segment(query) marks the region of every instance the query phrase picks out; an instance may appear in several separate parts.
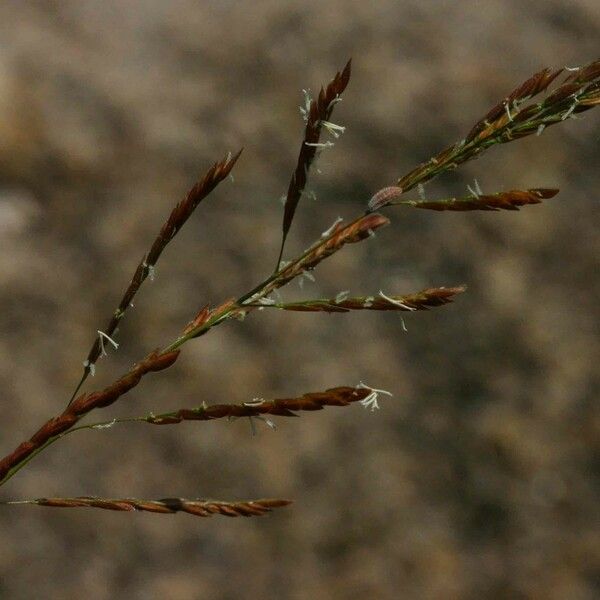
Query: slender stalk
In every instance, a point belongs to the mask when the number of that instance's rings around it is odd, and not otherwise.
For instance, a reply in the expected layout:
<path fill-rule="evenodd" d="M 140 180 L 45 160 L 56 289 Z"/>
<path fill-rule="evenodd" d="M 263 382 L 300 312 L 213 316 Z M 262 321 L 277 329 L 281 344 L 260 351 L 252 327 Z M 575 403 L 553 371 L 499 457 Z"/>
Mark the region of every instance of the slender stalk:
<path fill-rule="evenodd" d="M 340 293 L 336 298 L 320 299 L 314 299 L 296 302 L 280 303 L 254 303 L 250 306 L 261 308 L 270 308 L 298 312 L 310 312 L 345 313 L 354 310 L 387 311 L 421 311 L 451 303 L 455 295 L 465 291 L 465 286 L 447 288 L 443 287 L 426 289 L 415 294 L 389 296 L 380 291 L 377 295 L 358 297 L 349 297 L 347 292 Z"/>
<path fill-rule="evenodd" d="M 181 512 L 200 517 L 209 517 L 215 514 L 231 517 L 242 517 L 259 516 L 269 513 L 272 509 L 286 506 L 292 503 L 288 499 L 263 499 L 232 502 L 217 500 L 212 500 L 177 498 L 165 498 L 157 500 L 150 500 L 134 498 L 122 498 L 118 499 L 83 496 L 71 498 L 42 498 L 12 501 L 0 501 L 0 505 L 33 505 L 58 508 L 96 508 L 117 511 L 137 511 L 167 514 Z"/>
<path fill-rule="evenodd" d="M 413 200 L 403 200 L 389 203 L 388 206 L 402 206 L 439 211 L 489 211 L 508 210 L 517 211 L 521 206 L 540 204 L 542 200 L 552 198 L 558 193 L 559 189 L 539 188 L 524 190 L 514 190 L 492 194 L 473 194 L 469 196 L 430 200 L 423 199 Z"/>

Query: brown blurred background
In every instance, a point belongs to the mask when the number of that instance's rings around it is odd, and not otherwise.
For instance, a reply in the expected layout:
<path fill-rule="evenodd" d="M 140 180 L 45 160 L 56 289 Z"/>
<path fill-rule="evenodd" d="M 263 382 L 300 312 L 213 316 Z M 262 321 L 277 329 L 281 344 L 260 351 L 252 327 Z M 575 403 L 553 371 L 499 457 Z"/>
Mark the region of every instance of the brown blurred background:
<path fill-rule="evenodd" d="M 0 509 L 0 598 L 175 599 L 459 599 L 500 598 L 592 600 L 600 582 L 598 483 L 599 448 L 598 213 L 600 116 L 594 111 L 536 137 L 491 150 L 485 157 L 428 186 L 429 197 L 462 192 L 476 176 L 484 191 L 541 186 L 561 188 L 558 198 L 517 213 L 446 214 L 391 211 L 393 223 L 370 242 L 348 248 L 316 270 L 316 283 L 286 288 L 285 299 L 331 295 L 339 291 L 407 293 L 432 285 L 468 284 L 470 290 L 449 307 L 405 317 L 408 333 L 395 314 L 309 315 L 264 312 L 220 328 L 187 347 L 175 368 L 147 380 L 100 419 L 216 402 L 291 395 L 362 381 L 394 392 L 374 415 L 357 406 L 279 421 L 276 433 L 262 426 L 254 438 L 246 421 L 186 424 L 175 427 L 124 426 L 76 434 L 46 452 L 2 489 L 2 499 L 55 495 L 251 497 L 290 496 L 297 503 L 265 518 L 236 520 L 17 507 Z M 131 274 L 170 209 L 211 162 L 244 145 L 233 183 L 223 183 L 170 246 L 122 327 L 120 350 L 101 362 L 91 386 L 105 385 L 151 349 L 169 341 L 200 306 L 246 290 L 272 269 L 279 241 L 281 205 L 301 137 L 301 88 L 319 89 L 352 55 L 355 73 L 334 120 L 348 127 L 345 135 L 321 160 L 311 185 L 319 199 L 303 201 L 286 254 L 302 249 L 337 217 L 357 215 L 371 194 L 459 137 L 512 87 L 543 66 L 571 66 L 597 58 L 600 8 L 596 0 L 373 1 L 81 0 L 40 1 L 4 0 L 0 6 L 0 375 L 3 426 L 0 451 L 4 455 L 67 402 L 96 329 L 104 326 Z"/>

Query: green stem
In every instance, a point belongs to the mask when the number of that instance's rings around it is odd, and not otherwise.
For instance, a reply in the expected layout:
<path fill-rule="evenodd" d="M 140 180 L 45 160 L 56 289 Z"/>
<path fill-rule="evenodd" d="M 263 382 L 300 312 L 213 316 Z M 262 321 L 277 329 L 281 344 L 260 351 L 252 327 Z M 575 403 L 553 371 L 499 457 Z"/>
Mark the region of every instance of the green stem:
<path fill-rule="evenodd" d="M 51 438 L 44 444 L 37 449 L 25 459 L 10 470 L 0 482 L 0 486 L 3 485 L 40 453 L 55 442 L 72 433 L 78 431 L 85 429 L 95 429 L 104 427 L 108 427 L 116 423 L 134 422 L 145 421 L 145 417 L 132 417 L 130 418 L 120 418 L 109 421 L 89 424 L 80 425 Z"/>

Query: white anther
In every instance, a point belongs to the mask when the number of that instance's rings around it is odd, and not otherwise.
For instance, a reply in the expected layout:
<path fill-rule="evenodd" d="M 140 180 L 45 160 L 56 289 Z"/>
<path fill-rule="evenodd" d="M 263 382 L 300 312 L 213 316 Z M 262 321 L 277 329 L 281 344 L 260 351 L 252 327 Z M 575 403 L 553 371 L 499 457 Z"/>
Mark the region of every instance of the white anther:
<path fill-rule="evenodd" d="M 144 260 L 143 265 L 143 267 L 147 270 L 148 276 L 151 281 L 154 281 L 155 277 L 155 266 L 153 265 L 147 264 Z"/>
<path fill-rule="evenodd" d="M 333 232 L 336 228 L 339 223 L 343 221 L 343 217 L 339 216 L 328 229 L 322 232 L 321 237 L 321 238 L 325 238 L 332 234 Z"/>
<path fill-rule="evenodd" d="M 303 271 L 300 276 L 300 278 L 298 282 L 300 289 L 303 289 L 304 285 L 304 280 L 307 279 L 312 282 L 315 282 L 316 280 L 314 276 L 311 272 L 307 271 Z"/>
<path fill-rule="evenodd" d="M 477 192 L 469 185 L 467 185 L 467 189 L 470 193 L 470 194 L 476 198 L 480 197 L 479 196 Z"/>
<path fill-rule="evenodd" d="M 250 401 L 243 402 L 243 405 L 248 407 L 252 407 L 261 406 L 265 402 L 264 398 L 254 398 Z"/>
<path fill-rule="evenodd" d="M 361 405 L 366 408 L 370 408 L 372 412 L 379 409 L 378 398 L 380 394 L 382 395 L 393 396 L 393 394 L 388 391 L 381 389 L 377 389 L 360 382 L 356 389 L 367 389 L 371 392 L 362 400 L 360 402 Z"/>
<path fill-rule="evenodd" d="M 83 363 L 84 368 L 87 369 L 92 377 L 95 376 L 95 363 L 91 363 L 86 359 Z"/>
<path fill-rule="evenodd" d="M 306 142 L 305 143 L 306 146 L 318 148 L 323 149 L 327 149 L 332 147 L 336 144 L 330 141 L 326 141 L 324 142 L 318 142 L 314 143 Z"/>
<path fill-rule="evenodd" d="M 275 300 L 271 298 L 267 297 L 262 297 L 257 300 L 258 303 L 265 306 L 271 306 L 276 304 Z"/>
<path fill-rule="evenodd" d="M 342 101 L 342 97 L 337 94 L 336 95 L 336 96 L 329 104 L 326 110 L 328 112 L 332 110 L 332 109 L 337 103 Z"/>
<path fill-rule="evenodd" d="M 266 424 L 271 430 L 276 430 L 276 426 L 274 422 L 269 419 L 259 415 L 254 415 L 249 417 L 250 425 L 251 425 L 252 435 L 255 436 L 257 432 L 256 431 L 256 427 L 254 421 L 254 419 L 260 420 Z"/>
<path fill-rule="evenodd" d="M 573 103 L 570 107 L 561 118 L 562 122 L 563 121 L 570 117 L 573 113 L 578 103 L 578 98 L 574 96 L 574 100 Z"/>
<path fill-rule="evenodd" d="M 312 100 L 310 94 L 310 90 L 303 89 L 302 91 L 304 95 L 304 107 L 300 106 L 299 107 L 300 112 L 304 121 L 304 122 L 308 122 Z"/>
<path fill-rule="evenodd" d="M 338 125 L 328 121 L 322 120 L 320 122 L 323 127 L 332 135 L 337 139 L 344 133 L 346 128 L 343 126 Z"/>
<path fill-rule="evenodd" d="M 104 423 L 95 425 L 91 425 L 93 429 L 106 429 L 112 427 L 117 421 L 115 417 L 111 422 Z"/>
<path fill-rule="evenodd" d="M 400 301 L 394 299 L 394 298 L 387 296 L 384 292 L 380 290 L 379 295 L 388 302 L 404 309 L 405 310 L 409 311 L 413 311 L 418 310 L 414 307 L 412 307 L 405 304 Z"/>
<path fill-rule="evenodd" d="M 102 331 L 98 330 L 97 332 L 99 336 L 99 340 L 101 352 L 102 357 L 107 355 L 104 344 L 105 338 L 116 350 L 120 345 L 112 339 L 112 338 Z"/>

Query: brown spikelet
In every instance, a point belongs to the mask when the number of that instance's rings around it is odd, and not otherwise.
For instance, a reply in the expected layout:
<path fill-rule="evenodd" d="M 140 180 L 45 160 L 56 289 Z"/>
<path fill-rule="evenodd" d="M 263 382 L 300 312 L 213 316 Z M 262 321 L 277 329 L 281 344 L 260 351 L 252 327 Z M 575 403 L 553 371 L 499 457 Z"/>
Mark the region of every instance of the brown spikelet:
<path fill-rule="evenodd" d="M 526 190 L 515 190 L 489 195 L 472 196 L 428 201 L 422 199 L 398 203 L 416 208 L 440 211 L 472 211 L 476 210 L 489 211 L 507 210 L 518 211 L 520 206 L 539 204 L 542 200 L 554 197 L 559 191 L 558 189 L 544 188 L 535 188 Z"/>
<path fill-rule="evenodd" d="M 146 259 L 147 265 L 154 265 L 166 246 L 190 217 L 200 202 L 208 196 L 220 182 L 227 178 L 242 153 L 241 149 L 233 156 L 229 155 L 221 161 L 214 163 L 202 179 L 192 187 L 185 198 L 178 203 L 161 229 L 148 254 Z"/>
<path fill-rule="evenodd" d="M 231 312 L 236 305 L 236 300 L 232 298 L 225 301 L 211 310 L 208 305 L 201 309 L 194 319 L 187 324 L 182 333 L 182 337 L 190 339 L 201 335 L 207 331 L 220 317 Z"/>
<path fill-rule="evenodd" d="M 325 312 L 329 313 L 346 312 L 354 310 L 389 311 L 421 311 L 451 303 L 456 295 L 465 291 L 467 286 L 430 288 L 414 294 L 398 296 L 389 296 L 381 294 L 375 296 L 359 297 L 344 297 L 328 299 L 321 299 L 290 303 L 275 304 L 266 306 L 290 311 L 303 312 Z"/>
<path fill-rule="evenodd" d="M 514 90 L 503 100 L 491 109 L 472 129 L 466 137 L 466 142 L 471 141 L 492 122 L 505 114 L 506 107 L 512 108 L 515 103 L 519 103 L 527 100 L 545 91 L 549 86 L 563 71 L 563 68 L 553 71 L 549 68 L 545 68 L 532 76 Z"/>
<path fill-rule="evenodd" d="M 341 97 L 349 82 L 351 73 L 351 60 L 349 60 L 343 70 L 337 73 L 334 78 L 325 89 L 321 88 L 318 98 L 312 100 L 305 116 L 306 124 L 304 137 L 301 144 L 296 167 L 289 184 L 285 202 L 282 229 L 282 242 L 278 262 L 280 262 L 287 236 L 294 218 L 298 204 L 306 186 L 309 171 L 317 153 L 317 147 L 311 144 L 318 144 L 322 128 L 322 122 L 330 119 L 336 100 Z"/>
<path fill-rule="evenodd" d="M 198 329 L 204 325 L 210 319 L 211 311 L 208 305 L 207 305 L 202 308 L 194 318 L 194 319 L 187 324 L 183 331 L 183 335 L 187 334 L 194 330 Z"/>
<path fill-rule="evenodd" d="M 291 504 L 291 500 L 277 499 L 263 499 L 233 502 L 228 502 L 217 500 L 193 500 L 181 498 L 166 498 L 158 500 L 147 500 L 130 498 L 120 499 L 101 498 L 84 496 L 71 498 L 41 498 L 33 500 L 17 502 L 12 504 L 28 504 L 48 507 L 71 508 L 86 507 L 117 511 L 140 511 L 165 514 L 172 514 L 181 512 L 196 516 L 207 517 L 217 514 L 231 517 L 246 516 L 260 516 L 272 511 L 272 509 L 286 506 Z"/>

